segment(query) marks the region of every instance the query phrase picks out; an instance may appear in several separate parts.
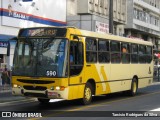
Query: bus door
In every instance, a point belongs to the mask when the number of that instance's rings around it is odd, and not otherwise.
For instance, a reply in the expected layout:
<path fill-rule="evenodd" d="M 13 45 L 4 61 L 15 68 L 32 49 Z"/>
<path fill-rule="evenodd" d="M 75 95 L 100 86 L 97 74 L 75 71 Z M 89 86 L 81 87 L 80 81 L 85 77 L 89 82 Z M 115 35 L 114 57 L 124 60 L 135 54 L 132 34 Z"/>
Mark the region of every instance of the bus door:
<path fill-rule="evenodd" d="M 74 99 L 79 98 L 83 96 L 83 91 L 82 82 L 84 74 L 82 71 L 84 62 L 83 57 L 84 59 L 83 50 L 83 43 L 80 41 L 70 41 L 70 45 L 69 60 L 69 84 L 70 88 L 69 93 L 69 98 Z"/>

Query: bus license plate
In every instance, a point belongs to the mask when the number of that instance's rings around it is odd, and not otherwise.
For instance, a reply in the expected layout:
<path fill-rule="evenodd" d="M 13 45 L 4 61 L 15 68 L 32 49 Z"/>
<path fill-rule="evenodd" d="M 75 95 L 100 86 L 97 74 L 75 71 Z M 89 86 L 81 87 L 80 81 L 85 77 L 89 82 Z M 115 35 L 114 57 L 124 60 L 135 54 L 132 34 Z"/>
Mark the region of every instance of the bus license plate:
<path fill-rule="evenodd" d="M 57 96 L 58 94 L 59 93 L 53 92 L 48 92 L 48 96 Z"/>

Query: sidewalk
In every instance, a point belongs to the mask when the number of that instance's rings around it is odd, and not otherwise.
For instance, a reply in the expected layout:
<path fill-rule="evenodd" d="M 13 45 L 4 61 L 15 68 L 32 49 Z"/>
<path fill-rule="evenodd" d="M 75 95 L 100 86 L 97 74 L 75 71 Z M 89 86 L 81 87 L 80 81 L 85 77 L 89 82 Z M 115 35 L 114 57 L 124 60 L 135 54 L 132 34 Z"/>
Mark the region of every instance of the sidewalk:
<path fill-rule="evenodd" d="M 12 91 L 11 86 L 8 86 L 4 88 L 3 86 L 0 86 L 0 103 L 13 101 L 24 100 L 28 98 L 21 96 L 14 96 L 12 95 Z"/>
<path fill-rule="evenodd" d="M 11 92 L 11 86 L 5 86 L 5 87 L 1 85 L 0 86 L 0 95 L 2 93 Z"/>

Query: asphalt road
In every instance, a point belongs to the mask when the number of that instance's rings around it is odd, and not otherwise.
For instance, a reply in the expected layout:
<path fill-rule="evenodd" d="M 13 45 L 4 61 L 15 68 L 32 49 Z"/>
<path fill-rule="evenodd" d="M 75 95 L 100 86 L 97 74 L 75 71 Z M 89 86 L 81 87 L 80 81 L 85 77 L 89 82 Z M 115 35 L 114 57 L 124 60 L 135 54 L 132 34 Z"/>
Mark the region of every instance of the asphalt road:
<path fill-rule="evenodd" d="M 34 100 L 28 100 L 30 101 L 23 100 L 11 102 L 4 103 L 0 103 L 0 111 L 5 112 L 3 111 L 11 112 L 11 113 L 15 112 L 19 113 L 20 117 L 22 115 L 26 116 L 26 112 L 31 113 L 37 113 L 38 117 L 34 118 L 29 118 L 31 120 L 48 119 L 54 120 L 61 119 L 69 120 L 71 119 L 82 120 L 86 119 L 97 120 L 102 119 L 106 120 L 107 117 L 110 120 L 120 120 L 137 119 L 154 120 L 159 119 L 160 113 L 160 84 L 158 83 L 143 89 L 139 89 L 138 94 L 137 96 L 133 97 L 127 96 L 127 95 L 123 93 L 119 93 L 107 95 L 97 96 L 93 98 L 93 101 L 91 105 L 85 106 L 79 104 L 77 100 L 71 101 L 53 101 L 47 105 L 43 105 L 38 102 Z M 19 115 L 18 114 L 14 114 L 16 120 L 17 119 L 16 115 Z M 19 117 L 17 118 L 21 119 L 23 118 Z M 24 118 L 24 119 L 28 119 L 28 118 Z"/>

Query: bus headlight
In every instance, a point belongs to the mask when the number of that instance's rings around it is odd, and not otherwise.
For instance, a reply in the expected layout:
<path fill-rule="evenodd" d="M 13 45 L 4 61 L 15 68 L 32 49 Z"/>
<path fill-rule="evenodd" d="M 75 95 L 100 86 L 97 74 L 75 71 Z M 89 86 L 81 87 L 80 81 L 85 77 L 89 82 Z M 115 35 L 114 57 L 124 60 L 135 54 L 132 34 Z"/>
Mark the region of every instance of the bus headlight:
<path fill-rule="evenodd" d="M 53 85 L 50 89 L 50 90 L 54 90 L 54 89 Z"/>
<path fill-rule="evenodd" d="M 20 88 L 22 87 L 16 84 L 13 84 L 13 87 L 16 88 Z"/>
<path fill-rule="evenodd" d="M 58 86 L 57 85 L 56 90 L 60 90 L 60 87 Z"/>
<path fill-rule="evenodd" d="M 66 88 L 63 86 L 58 86 L 57 85 L 56 90 L 60 91 L 58 90 L 62 91 Z"/>
<path fill-rule="evenodd" d="M 19 86 L 17 84 L 13 84 L 13 87 L 16 88 Z"/>

